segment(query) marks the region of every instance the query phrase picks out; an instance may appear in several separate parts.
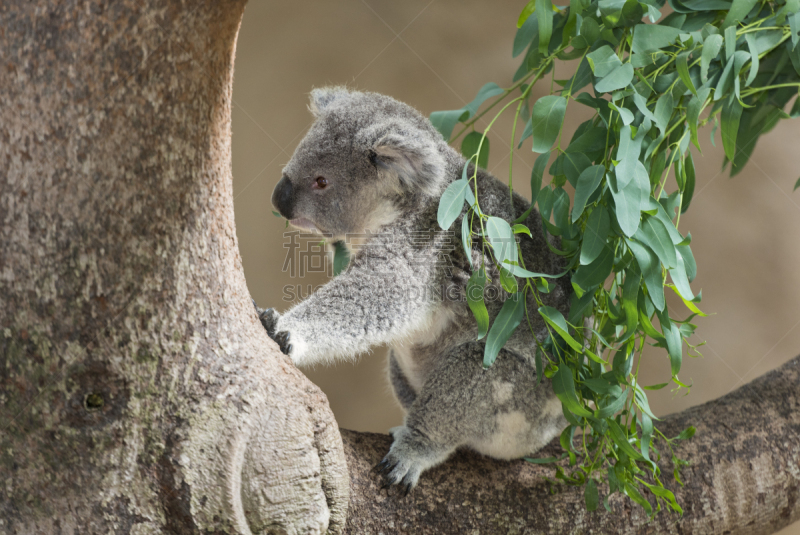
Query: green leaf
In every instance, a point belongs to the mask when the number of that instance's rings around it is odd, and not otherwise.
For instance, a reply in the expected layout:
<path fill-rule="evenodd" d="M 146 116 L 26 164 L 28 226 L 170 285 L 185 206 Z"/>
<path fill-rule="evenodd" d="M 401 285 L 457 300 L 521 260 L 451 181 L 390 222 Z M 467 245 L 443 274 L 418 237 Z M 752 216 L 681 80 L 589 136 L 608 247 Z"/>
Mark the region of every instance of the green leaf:
<path fill-rule="evenodd" d="M 609 108 L 617 111 L 624 125 L 629 125 L 633 122 L 634 118 L 633 112 L 624 107 L 618 106 L 612 102 L 608 104 Z"/>
<path fill-rule="evenodd" d="M 682 362 L 682 342 L 679 327 L 672 323 L 665 327 L 662 323 L 662 331 L 665 337 L 671 365 L 671 372 L 673 376 L 676 376 L 680 370 Z"/>
<path fill-rule="evenodd" d="M 464 249 L 465 255 L 471 267 L 473 267 L 472 253 L 471 248 L 472 245 L 471 240 L 471 231 L 469 218 L 466 214 L 462 219 L 462 244 Z"/>
<path fill-rule="evenodd" d="M 633 237 L 638 241 L 646 245 L 654 251 L 664 265 L 668 268 L 675 268 L 677 265 L 677 253 L 675 247 L 667 229 L 663 222 L 656 217 L 646 216 L 643 220 L 639 229 Z"/>
<path fill-rule="evenodd" d="M 472 131 L 463 138 L 461 146 L 461 151 L 463 156 L 468 159 L 473 158 L 477 154 L 480 146 L 480 155 L 478 155 L 477 162 L 478 166 L 484 169 L 488 168 L 489 150 L 489 141 L 488 137 L 484 138 L 484 134 L 477 131 Z"/>
<path fill-rule="evenodd" d="M 743 108 L 738 99 L 730 99 L 723 103 L 721 114 L 721 135 L 725 154 L 728 160 L 734 161 L 736 150 L 736 140 L 738 132 L 739 124 Z"/>
<path fill-rule="evenodd" d="M 562 364 L 552 379 L 553 388 L 556 395 L 562 403 L 566 410 L 579 417 L 588 417 L 594 415 L 590 411 L 583 407 L 577 397 L 572 372 L 568 366 Z"/>
<path fill-rule="evenodd" d="M 512 57 L 516 57 L 525 50 L 536 36 L 538 32 L 538 23 L 535 17 L 529 17 L 518 28 L 514 39 L 513 46 Z M 532 8 L 535 4 L 535 0 L 528 4 Z"/>
<path fill-rule="evenodd" d="M 501 265 L 507 260 L 513 262 L 518 261 L 516 240 L 508 222 L 500 218 L 494 217 L 489 217 L 485 227 L 486 234 L 493 249 L 495 257 Z"/>
<path fill-rule="evenodd" d="M 504 263 L 502 267 L 506 269 L 510 273 L 516 276 L 523 278 L 535 278 L 539 277 L 556 279 L 561 277 L 569 272 L 566 271 L 557 275 L 529 271 L 517 265 L 513 264 Z"/>
<path fill-rule="evenodd" d="M 676 251 L 677 259 L 677 265 L 674 269 L 670 269 L 669 272 L 672 279 L 682 298 L 687 301 L 691 301 L 694 297 L 694 296 L 691 290 L 684 265 L 683 258 L 680 252 Z"/>
<path fill-rule="evenodd" d="M 635 138 L 631 138 L 631 126 L 623 126 L 620 130 L 620 142 L 616 158 L 619 162 L 615 169 L 617 188 L 621 189 L 626 187 L 634 178 L 636 170 L 640 164 L 638 160 L 644 135 L 649 131 L 650 124 L 649 120 L 645 120 L 638 130 Z"/>
<path fill-rule="evenodd" d="M 433 125 L 442 135 L 446 141 L 449 141 L 456 123 L 467 120 L 475 114 L 482 103 L 489 98 L 496 96 L 505 91 L 496 84 L 491 82 L 484 85 L 479 91 L 475 99 L 469 104 L 458 110 L 437 111 L 430 114 L 430 120 Z"/>
<path fill-rule="evenodd" d="M 533 152 L 543 153 L 549 151 L 559 134 L 564 119 L 567 103 L 566 97 L 551 95 L 541 98 L 534 104 L 531 117 L 533 136 Z"/>
<path fill-rule="evenodd" d="M 662 389 L 668 385 L 670 383 L 659 383 L 659 384 L 641 387 L 645 390 L 658 390 Z"/>
<path fill-rule="evenodd" d="M 686 174 L 686 183 L 681 199 L 681 213 L 684 213 L 688 208 L 691 202 L 694 192 L 696 181 L 696 173 L 692 155 L 688 152 L 685 162 L 684 167 Z"/>
<path fill-rule="evenodd" d="M 567 96 L 564 94 L 573 94 L 592 82 L 592 72 L 588 60 L 585 56 L 581 61 L 574 75 L 569 79 L 564 87 L 564 91 L 561 95 Z M 593 19 L 584 19 L 584 22 L 589 21 L 593 21 Z"/>
<path fill-rule="evenodd" d="M 595 84 L 595 90 L 599 93 L 605 93 L 614 91 L 628 86 L 632 80 L 634 75 L 634 69 L 632 63 L 626 63 L 614 69 L 614 70 Z"/>
<path fill-rule="evenodd" d="M 562 169 L 572 187 L 577 187 L 578 180 L 582 172 L 586 169 L 591 166 L 591 162 L 585 154 L 581 153 L 568 153 L 564 152 L 560 157 L 563 158 L 563 164 Z"/>
<path fill-rule="evenodd" d="M 274 210 L 272 210 L 272 213 L 275 217 L 282 218 L 281 214 Z"/>
<path fill-rule="evenodd" d="M 750 54 L 751 66 L 747 78 L 745 82 L 745 86 L 749 86 L 753 81 L 758 73 L 759 65 L 759 54 L 754 35 L 750 33 L 745 34 L 745 38 Z"/>
<path fill-rule="evenodd" d="M 642 206 L 648 197 L 650 187 L 648 174 L 642 163 L 637 159 L 634 170 L 634 177 L 625 188 L 618 189 L 614 176 L 609 182 L 610 190 L 615 204 L 617 221 L 621 229 L 626 236 L 633 236 L 639 227 Z"/>
<path fill-rule="evenodd" d="M 796 191 L 799 187 L 800 189 L 800 179 L 799 177 L 795 184 L 793 188 L 793 191 Z"/>
<path fill-rule="evenodd" d="M 456 123 L 468 120 L 469 116 L 469 112 L 462 109 L 456 110 L 438 111 L 431 113 L 430 120 L 433 125 L 442 135 L 445 141 L 449 141 Z"/>
<path fill-rule="evenodd" d="M 644 460 L 641 454 L 631 446 L 625 433 L 616 421 L 612 420 L 608 420 L 609 434 L 618 448 L 630 458 L 634 460 Z"/>
<path fill-rule="evenodd" d="M 756 4 L 758 0 L 733 0 L 732 4 L 721 26 L 722 30 L 737 23 L 738 22 L 743 21 L 746 16 Z"/>
<path fill-rule="evenodd" d="M 615 397 L 609 400 L 609 402 L 601 407 L 598 405 L 599 409 L 595 412 L 594 417 L 599 419 L 612 417 L 624 408 L 627 397 L 627 390 L 620 390 L 620 393 Z"/>
<path fill-rule="evenodd" d="M 476 114 L 480 106 L 489 98 L 502 94 L 505 90 L 497 85 L 496 83 L 490 82 L 482 86 L 478 92 L 474 100 L 467 105 L 463 109 L 469 113 L 468 119 Z"/>
<path fill-rule="evenodd" d="M 530 0 L 523 9 L 518 19 L 517 24 L 517 28 L 521 28 L 528 19 L 534 12 L 536 8 L 536 0 Z"/>
<path fill-rule="evenodd" d="M 333 243 L 334 248 L 333 271 L 334 277 L 337 276 L 346 269 L 350 261 L 350 254 L 344 242 L 340 241 L 337 241 Z"/>
<path fill-rule="evenodd" d="M 605 167 L 602 165 L 594 165 L 583 170 L 578 177 L 574 198 L 574 206 L 572 212 L 572 221 L 575 222 L 580 217 L 584 210 L 587 201 L 596 190 L 605 175 Z M 590 230 L 587 225 L 587 232 Z"/>
<path fill-rule="evenodd" d="M 687 107 L 686 117 L 690 130 L 691 142 L 701 151 L 697 134 L 699 117 L 711 90 L 709 87 L 704 87 L 699 90 L 696 96 L 692 97 Z"/>
<path fill-rule="evenodd" d="M 532 237 L 530 230 L 525 226 L 521 224 L 516 224 L 512 226 L 512 232 L 515 234 L 527 234 L 527 235 Z"/>
<path fill-rule="evenodd" d="M 705 83 L 708 79 L 708 73 L 710 62 L 718 56 L 723 43 L 723 35 L 715 34 L 708 37 L 704 42 L 701 57 L 701 80 Z"/>
<path fill-rule="evenodd" d="M 581 247 L 580 258 L 580 265 L 586 265 L 591 264 L 599 256 L 606 244 L 606 240 L 610 229 L 610 220 L 608 212 L 604 205 L 598 205 L 588 217 Z"/>
<path fill-rule="evenodd" d="M 484 301 L 484 290 L 486 282 L 486 277 L 484 269 L 480 268 L 473 272 L 466 286 L 467 302 L 476 320 L 478 327 L 478 335 L 477 340 L 481 339 L 487 334 L 489 326 L 489 317 L 487 308 Z"/>
<path fill-rule="evenodd" d="M 547 306 L 541 306 L 538 310 L 543 318 L 565 341 L 569 345 L 578 352 L 582 352 L 583 348 L 580 343 L 575 340 L 569 333 L 566 321 L 562 314 L 557 309 Z"/>
<path fill-rule="evenodd" d="M 634 54 L 642 54 L 651 53 L 661 49 L 665 48 L 674 42 L 682 32 L 678 29 L 669 26 L 648 24 L 639 24 L 634 27 L 631 45 L 631 49 Z"/>
<path fill-rule="evenodd" d="M 638 93 L 634 93 L 633 97 L 634 103 L 639 110 L 644 116 L 652 121 L 652 122 L 657 123 L 655 115 L 648 109 L 647 104 L 647 99 Z"/>
<path fill-rule="evenodd" d="M 623 392 L 622 388 L 618 385 L 611 383 L 601 376 L 596 378 L 589 378 L 584 380 L 583 384 L 588 387 L 594 392 L 602 396 L 610 396 L 616 398 Z"/>
<path fill-rule="evenodd" d="M 648 501 L 644 498 L 634 486 L 626 482 L 624 484 L 624 488 L 625 494 L 629 496 L 632 500 L 644 508 L 647 514 L 650 515 L 652 514 L 652 507 Z"/>
<path fill-rule="evenodd" d="M 493 364 L 499 352 L 519 325 L 523 317 L 525 308 L 525 301 L 523 292 L 517 292 L 509 297 L 504 303 L 489 331 L 485 346 L 483 366 L 487 368 Z"/>
<path fill-rule="evenodd" d="M 638 311 L 638 297 L 640 284 L 642 276 L 638 271 L 629 269 L 625 273 L 625 279 L 623 287 L 622 303 L 622 307 L 625 312 L 626 326 L 626 335 L 634 333 L 638 325 L 639 316 Z"/>
<path fill-rule="evenodd" d="M 656 118 L 656 124 L 663 136 L 665 135 L 668 127 L 670 118 L 674 110 L 674 100 L 671 93 L 666 93 L 659 97 L 656 103 L 654 114 Z"/>
<path fill-rule="evenodd" d="M 553 32 L 553 8 L 551 0 L 536 0 L 535 6 L 536 5 L 539 34 L 539 50 L 541 54 L 546 55 L 548 54 L 548 49 Z"/>
<path fill-rule="evenodd" d="M 606 76 L 623 64 L 613 49 L 609 45 L 604 45 L 593 52 L 587 54 L 586 58 L 595 76 L 601 78 Z"/>
<path fill-rule="evenodd" d="M 643 484 L 655 495 L 666 500 L 669 504 L 672 509 L 682 516 L 683 510 L 677 502 L 673 493 L 667 489 L 661 486 L 653 485 L 646 483 Z"/>
<path fill-rule="evenodd" d="M 518 290 L 518 285 L 516 280 L 512 274 L 507 270 L 501 266 L 499 276 L 501 285 L 505 291 L 511 294 L 515 294 Z"/>
<path fill-rule="evenodd" d="M 697 273 L 696 262 L 694 258 L 693 254 L 689 245 L 677 245 L 676 248 L 683 258 L 685 270 L 690 283 L 695 279 Z"/>
<path fill-rule="evenodd" d="M 690 52 L 686 51 L 678 55 L 676 62 L 676 67 L 679 75 L 682 81 L 690 91 L 692 94 L 697 95 L 697 91 L 690 77 L 688 65 L 688 59 Z"/>
<path fill-rule="evenodd" d="M 604 282 L 611 272 L 614 259 L 614 249 L 606 243 L 597 258 L 587 265 L 583 265 L 579 267 L 572 278 L 572 283 L 577 285 L 584 290 L 588 290 Z"/>
<path fill-rule="evenodd" d="M 451 183 L 442 195 L 439 203 L 437 215 L 437 221 L 442 229 L 448 230 L 452 224 L 459 216 L 462 212 L 466 195 L 466 191 L 469 187 L 468 181 L 462 178 Z"/>
<path fill-rule="evenodd" d="M 599 497 L 597 487 L 594 479 L 589 478 L 586 483 L 584 494 L 584 496 L 586 507 L 589 512 L 595 511 L 598 507 L 599 503 Z"/>

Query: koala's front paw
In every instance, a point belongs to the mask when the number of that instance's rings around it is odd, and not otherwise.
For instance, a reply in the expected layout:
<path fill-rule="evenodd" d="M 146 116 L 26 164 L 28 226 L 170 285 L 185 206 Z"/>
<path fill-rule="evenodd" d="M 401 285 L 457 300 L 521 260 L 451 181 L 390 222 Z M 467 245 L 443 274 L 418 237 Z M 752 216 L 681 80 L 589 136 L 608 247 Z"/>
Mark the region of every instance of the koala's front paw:
<path fill-rule="evenodd" d="M 285 331 L 278 331 L 271 337 L 278 345 L 282 353 L 291 356 L 292 352 L 292 345 L 290 342 L 290 336 L 289 332 Z"/>
<path fill-rule="evenodd" d="M 268 336 L 278 344 L 282 353 L 289 355 L 292 350 L 292 346 L 289 333 L 285 331 L 277 331 L 277 323 L 280 318 L 280 314 L 271 308 L 265 309 L 261 309 L 253 302 L 257 312 L 260 322 L 267 332 Z"/>

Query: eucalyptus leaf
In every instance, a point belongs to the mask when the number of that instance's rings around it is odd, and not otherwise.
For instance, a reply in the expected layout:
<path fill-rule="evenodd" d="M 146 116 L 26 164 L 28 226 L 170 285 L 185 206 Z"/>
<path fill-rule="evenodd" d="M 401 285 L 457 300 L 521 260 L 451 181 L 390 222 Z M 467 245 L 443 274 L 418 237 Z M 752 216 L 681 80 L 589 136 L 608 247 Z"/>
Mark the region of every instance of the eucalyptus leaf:
<path fill-rule="evenodd" d="M 502 348 L 522 321 L 524 315 L 525 305 L 525 300 L 522 292 L 517 292 L 509 297 L 503 304 L 488 333 L 484 350 L 484 358 L 483 363 L 484 369 L 492 366 L 497 356 Z"/>
<path fill-rule="evenodd" d="M 552 378 L 553 390 L 566 409 L 573 414 L 579 417 L 585 417 L 592 416 L 592 413 L 582 406 L 575 392 L 575 385 L 572 373 L 568 366 L 561 365 L 556 373 Z"/>
<path fill-rule="evenodd" d="M 707 81 L 710 62 L 717 57 L 721 49 L 723 42 L 723 36 L 718 34 L 709 36 L 704 42 L 701 57 L 701 79 L 703 82 Z"/>
<path fill-rule="evenodd" d="M 566 98 L 554 95 L 550 95 L 541 98 L 534 104 L 531 116 L 533 137 L 533 152 L 543 153 L 549 151 L 559 134 L 562 126 L 566 110 L 567 102 Z"/>
<path fill-rule="evenodd" d="M 605 174 L 605 167 L 601 165 L 594 165 L 583 170 L 578 177 L 574 198 L 574 206 L 572 212 L 572 222 L 577 221 L 583 212 L 587 201 L 595 191 L 600 184 Z"/>
<path fill-rule="evenodd" d="M 675 247 L 667 229 L 662 221 L 655 217 L 645 216 L 639 229 L 633 237 L 638 241 L 646 245 L 654 251 L 664 265 L 669 269 L 677 267 L 677 255 Z"/>
<path fill-rule="evenodd" d="M 473 272 L 467 283 L 466 290 L 467 303 L 475 318 L 478 326 L 478 335 L 477 340 L 481 339 L 487 334 L 489 326 L 489 317 L 487 308 L 484 301 L 484 290 L 486 283 L 486 276 L 483 269 L 479 268 Z"/>
<path fill-rule="evenodd" d="M 474 158 L 480 147 L 480 153 L 477 158 L 477 162 L 478 166 L 485 169 L 488 167 L 489 151 L 490 145 L 488 137 L 485 137 L 483 133 L 474 131 L 466 135 L 462 140 L 461 149 L 462 155 L 466 158 Z"/>
<path fill-rule="evenodd" d="M 736 149 L 736 139 L 738 134 L 739 124 L 743 108 L 741 104 L 738 100 L 734 99 L 723 103 L 721 114 L 721 136 L 726 157 L 733 162 Z"/>
<path fill-rule="evenodd" d="M 516 239 L 509 223 L 503 219 L 496 217 L 489 217 L 486 223 L 485 228 L 486 235 L 494 252 L 495 257 L 501 265 L 507 260 L 513 262 L 518 262 L 518 256 Z"/>
<path fill-rule="evenodd" d="M 632 63 L 626 63 L 614 69 L 614 70 L 595 84 L 595 88 L 597 92 L 602 93 L 614 91 L 628 86 L 633 78 L 634 69 Z"/>
<path fill-rule="evenodd" d="M 444 230 L 448 230 L 461 213 L 463 209 L 467 190 L 469 187 L 469 182 L 462 178 L 451 183 L 442 195 L 439 203 L 437 215 L 437 220 L 440 226 Z"/>

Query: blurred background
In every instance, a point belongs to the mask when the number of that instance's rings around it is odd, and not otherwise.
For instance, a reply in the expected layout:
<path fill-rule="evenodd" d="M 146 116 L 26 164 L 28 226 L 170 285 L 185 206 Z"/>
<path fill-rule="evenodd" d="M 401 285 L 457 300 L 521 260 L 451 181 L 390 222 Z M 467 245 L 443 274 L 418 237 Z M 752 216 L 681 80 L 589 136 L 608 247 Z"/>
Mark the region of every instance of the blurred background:
<path fill-rule="evenodd" d="M 419 109 L 424 114 L 463 107 L 489 80 L 507 88 L 522 58 L 511 58 L 516 19 L 525 1 L 429 0 L 339 0 L 332 2 L 290 0 L 251 0 L 247 7 L 238 40 L 233 98 L 233 182 L 238 239 L 249 289 L 260 306 L 286 310 L 292 303 L 284 300 L 284 285 L 303 285 L 303 292 L 328 280 L 323 273 L 309 273 L 300 279 L 283 270 L 287 253 L 283 220 L 272 215 L 271 193 L 293 151 L 311 123 L 307 95 L 313 87 L 335 84 L 388 94 Z M 700 358 L 685 358 L 680 378 L 694 385 L 689 395 L 673 395 L 669 387 L 649 394 L 654 412 L 660 416 L 717 398 L 800 354 L 800 191 L 791 192 L 800 172 L 800 120 L 785 120 L 760 140 L 747 167 L 732 180 L 721 168 L 723 156 L 719 132 L 712 147 L 709 127 L 700 133 L 702 155 L 693 148 L 697 173 L 697 186 L 690 210 L 681 217 L 680 230 L 691 232 L 699 272 L 692 289 L 703 293 L 702 310 L 715 315 L 698 319 L 694 343 L 706 342 Z M 341 428 L 382 433 L 402 422 L 402 412 L 392 395 L 387 378 L 384 348 L 345 363 L 303 371 L 325 391 Z M 497 121 L 492 131 L 489 170 L 507 182 L 512 114 Z M 669 380 L 669 362 L 665 351 L 653 348 L 647 353 L 640 372 L 643 385 Z M 515 189 L 530 198 L 529 179 L 535 155 L 527 148 L 515 151 L 513 173 Z M 589 108 L 570 102 L 565 125 L 565 137 L 591 115 Z M 558 64 L 556 78 L 569 78 L 577 64 Z M 689 315 L 677 298 L 668 303 L 677 318 Z M 533 96 L 545 95 L 550 84 L 540 83 Z M 781 532 L 800 534 L 800 525 Z"/>

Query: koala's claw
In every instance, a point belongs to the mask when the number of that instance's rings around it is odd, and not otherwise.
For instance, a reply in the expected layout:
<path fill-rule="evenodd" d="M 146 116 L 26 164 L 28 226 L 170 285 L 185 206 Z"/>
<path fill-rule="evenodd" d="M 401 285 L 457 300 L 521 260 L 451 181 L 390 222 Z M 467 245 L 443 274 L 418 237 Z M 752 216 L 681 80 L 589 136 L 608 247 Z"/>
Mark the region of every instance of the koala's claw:
<path fill-rule="evenodd" d="M 292 348 L 290 341 L 290 336 L 289 332 L 285 331 L 279 331 L 270 337 L 278 344 L 281 351 L 283 353 L 286 355 L 290 355 Z"/>
<path fill-rule="evenodd" d="M 259 319 L 262 325 L 265 329 L 270 337 L 274 339 L 276 332 L 276 326 L 277 322 L 280 317 L 280 314 L 276 312 L 273 308 L 261 309 L 253 302 Z"/>
<path fill-rule="evenodd" d="M 260 321 L 267 332 L 268 336 L 278 344 L 282 353 L 289 355 L 293 347 L 289 342 L 290 336 L 287 331 L 276 331 L 276 327 L 280 314 L 272 308 L 264 309 L 260 309 L 253 299 L 253 303 Z"/>
<path fill-rule="evenodd" d="M 399 491 L 406 497 L 416 485 L 419 479 L 420 471 L 412 465 L 396 457 L 391 452 L 379 463 L 373 468 L 383 477 L 384 483 L 379 490 L 389 489 L 396 484 L 399 488 Z"/>

